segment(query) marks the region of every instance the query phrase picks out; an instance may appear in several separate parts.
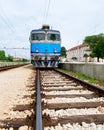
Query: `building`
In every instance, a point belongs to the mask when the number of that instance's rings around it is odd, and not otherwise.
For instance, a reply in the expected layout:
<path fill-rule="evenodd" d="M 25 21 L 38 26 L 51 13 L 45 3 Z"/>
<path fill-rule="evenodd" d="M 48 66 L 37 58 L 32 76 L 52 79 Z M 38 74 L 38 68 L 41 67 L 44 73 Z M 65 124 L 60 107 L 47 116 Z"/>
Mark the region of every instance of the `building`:
<path fill-rule="evenodd" d="M 23 58 L 17 57 L 13 57 L 13 61 L 23 61 Z"/>
<path fill-rule="evenodd" d="M 90 55 L 91 51 L 88 45 L 89 44 L 81 44 L 72 48 L 67 51 L 67 56 L 66 60 L 69 62 L 77 61 L 78 62 L 97 62 L 97 58 L 95 57 L 96 58 L 91 58 Z M 99 62 L 104 62 L 104 59 L 101 59 L 100 57 Z"/>
<path fill-rule="evenodd" d="M 92 60 L 88 57 L 91 52 L 89 48 L 88 44 L 83 44 L 76 46 L 72 48 L 67 51 L 67 61 L 71 62 L 75 61 L 82 62 L 88 61 Z"/>

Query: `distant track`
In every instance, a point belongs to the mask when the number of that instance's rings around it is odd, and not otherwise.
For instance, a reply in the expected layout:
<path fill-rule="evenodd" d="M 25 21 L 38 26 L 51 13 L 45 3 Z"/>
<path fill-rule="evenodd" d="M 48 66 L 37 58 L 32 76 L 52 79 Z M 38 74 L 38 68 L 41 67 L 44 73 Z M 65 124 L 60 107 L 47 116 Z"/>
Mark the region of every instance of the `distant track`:
<path fill-rule="evenodd" d="M 25 64 L 17 64 L 5 66 L 1 66 L 0 69 L 0 71 L 4 71 L 10 69 L 16 68 L 22 66 L 27 65 L 27 63 L 23 63 Z"/>

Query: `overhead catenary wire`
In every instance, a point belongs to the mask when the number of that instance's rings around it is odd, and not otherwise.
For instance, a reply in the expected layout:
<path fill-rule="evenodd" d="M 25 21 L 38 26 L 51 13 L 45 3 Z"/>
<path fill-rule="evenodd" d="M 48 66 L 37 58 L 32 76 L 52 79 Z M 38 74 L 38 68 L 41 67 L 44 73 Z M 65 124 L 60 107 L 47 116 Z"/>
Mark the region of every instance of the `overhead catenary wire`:
<path fill-rule="evenodd" d="M 79 43 L 80 40 L 80 44 L 84 41 L 85 37 L 89 36 L 96 35 L 100 34 L 104 32 L 104 24 L 102 23 L 103 24 L 99 23 L 97 24 L 96 24 L 91 27 L 85 32 L 83 34 L 81 37 L 81 39 L 78 39 L 77 46 Z M 103 29 L 103 30 L 102 31 L 102 29 Z M 83 39 L 83 40 L 82 41 L 82 39 Z"/>
<path fill-rule="evenodd" d="M 17 47 L 19 48 L 15 47 L 16 48 L 12 47 L 13 48 L 3 47 L 5 48 L 0 48 L 1 49 L 13 49 L 17 50 L 18 49 L 29 50 L 31 48 L 21 47 Z"/>
<path fill-rule="evenodd" d="M 3 21 L 4 23 L 5 21 L 5 23 L 11 31 L 11 32 L 15 32 L 16 29 L 15 28 L 8 17 L 7 16 L 4 10 L 0 4 L 0 15 Z"/>
<path fill-rule="evenodd" d="M 4 15 L 3 16 L 1 12 L 0 11 L 0 16 L 2 20 L 7 26 L 12 33 L 16 32 L 14 30 L 9 23 L 5 18 Z"/>
<path fill-rule="evenodd" d="M 49 0 L 47 9 L 46 13 L 45 22 L 47 22 L 47 19 L 49 11 L 50 4 L 50 0 Z"/>
<path fill-rule="evenodd" d="M 14 38 L 17 40 L 20 38 L 18 37 L 16 32 L 17 32 L 15 27 L 8 17 L 7 16 L 4 10 L 0 4 L 0 17 L 1 19 L 5 24 L 14 36 Z"/>
<path fill-rule="evenodd" d="M 48 16 L 49 12 L 50 4 L 50 0 L 45 0 L 44 10 L 43 23 L 46 23 L 47 21 Z"/>
<path fill-rule="evenodd" d="M 9 18 L 7 16 L 3 8 L 0 6 L 0 8 L 2 12 L 1 11 L 2 15 L 8 23 L 9 25 L 12 29 L 13 30 L 15 31 L 16 30 L 14 26 L 11 22 Z"/>
<path fill-rule="evenodd" d="M 44 6 L 43 9 L 43 18 L 42 24 L 43 24 L 45 20 L 44 19 L 45 19 L 46 11 L 47 0 L 45 0 Z"/>
<path fill-rule="evenodd" d="M 92 34 L 98 33 L 96 32 L 103 33 L 98 31 L 100 31 L 104 28 L 104 24 L 99 24 L 95 26 L 89 34 L 91 35 Z M 104 30 L 103 29 L 103 31 L 104 31 Z"/>
<path fill-rule="evenodd" d="M 18 35 L 14 35 L 16 34 L 16 29 L 15 28 L 9 19 L 6 15 L 3 10 L 1 11 L 0 12 L 0 17 L 3 22 L 8 28 L 14 36 L 15 37 L 13 38 L 20 39 L 16 36 Z M 19 48 L 15 47 L 16 48 L 12 47 L 11 48 L 9 47 L 4 47 L 0 48 L 0 50 L 7 50 L 5 51 L 10 50 L 28 50 L 31 48 L 23 47 L 17 47 Z M 11 36 L 14 37 L 11 35 L 9 36 Z M 7 31 L 7 30 L 6 29 L 6 31 Z"/>

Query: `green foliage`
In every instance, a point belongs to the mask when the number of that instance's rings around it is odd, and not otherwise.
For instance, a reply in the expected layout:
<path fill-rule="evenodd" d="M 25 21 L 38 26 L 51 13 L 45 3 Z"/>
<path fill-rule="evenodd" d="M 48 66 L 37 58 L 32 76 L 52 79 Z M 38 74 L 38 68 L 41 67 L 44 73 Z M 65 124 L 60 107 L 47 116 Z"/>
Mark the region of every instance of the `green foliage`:
<path fill-rule="evenodd" d="M 6 60 L 5 51 L 1 50 L 0 51 L 0 61 L 5 61 Z"/>
<path fill-rule="evenodd" d="M 13 57 L 9 55 L 8 54 L 7 61 L 13 62 Z"/>
<path fill-rule="evenodd" d="M 71 59 L 76 61 L 77 59 L 77 57 L 71 57 L 73 58 Z"/>
<path fill-rule="evenodd" d="M 89 56 L 93 58 L 94 58 L 95 54 L 94 56 L 94 53 L 91 53 Z"/>
<path fill-rule="evenodd" d="M 85 54 L 82 56 L 86 58 L 90 56 L 89 55 L 85 53 Z"/>
<path fill-rule="evenodd" d="M 13 57 L 9 55 L 7 58 L 5 55 L 5 51 L 4 50 L 0 50 L 0 61 L 11 61 L 9 62 L 13 61 Z"/>
<path fill-rule="evenodd" d="M 5 51 L 1 50 L 0 51 L 0 61 L 13 62 L 13 61 L 16 62 L 28 62 L 30 60 L 24 59 L 20 60 L 22 59 L 14 61 L 13 56 L 8 55 L 8 57 L 5 56 Z"/>
<path fill-rule="evenodd" d="M 104 58 L 104 34 L 100 34 L 98 35 L 94 35 L 85 37 L 84 43 L 88 43 L 90 48 L 92 52 L 90 55 L 92 57 L 97 57 L 97 58 L 99 62 L 99 58 Z"/>
<path fill-rule="evenodd" d="M 99 44 L 96 45 L 94 49 L 94 53 L 98 55 L 99 57 L 103 59 L 104 57 L 104 37 L 101 37 L 101 39 L 99 39 Z"/>
<path fill-rule="evenodd" d="M 87 62 L 87 57 L 88 57 L 90 56 L 86 53 L 82 56 L 85 57 L 85 62 Z"/>
<path fill-rule="evenodd" d="M 27 59 L 23 59 L 22 62 L 28 62 L 28 60 Z"/>
<path fill-rule="evenodd" d="M 66 57 L 66 48 L 65 47 L 61 47 L 61 55 L 62 57 Z"/>

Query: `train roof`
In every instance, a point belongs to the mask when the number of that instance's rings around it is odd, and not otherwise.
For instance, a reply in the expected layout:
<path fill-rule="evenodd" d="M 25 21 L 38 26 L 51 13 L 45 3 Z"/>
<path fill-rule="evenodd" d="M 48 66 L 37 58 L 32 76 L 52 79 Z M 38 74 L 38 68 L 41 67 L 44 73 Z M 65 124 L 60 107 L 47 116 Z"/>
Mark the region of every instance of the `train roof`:
<path fill-rule="evenodd" d="M 46 24 L 42 25 L 42 28 L 40 29 L 35 29 L 30 32 L 50 32 L 55 33 L 53 32 L 57 33 L 61 33 L 57 30 L 50 29 L 50 26 Z"/>
<path fill-rule="evenodd" d="M 40 29 L 35 29 L 30 32 L 36 32 L 34 33 L 38 32 L 36 33 L 40 32 L 43 33 L 47 32 L 54 33 L 61 33 L 57 30 L 50 29 L 50 26 L 46 24 L 41 26 L 43 27 Z"/>
<path fill-rule="evenodd" d="M 46 30 L 42 29 L 34 29 L 36 30 L 32 30 L 31 32 L 36 32 L 34 33 L 39 32 L 46 32 Z M 57 33 L 61 33 L 57 30 L 47 30 L 47 32 Z"/>

